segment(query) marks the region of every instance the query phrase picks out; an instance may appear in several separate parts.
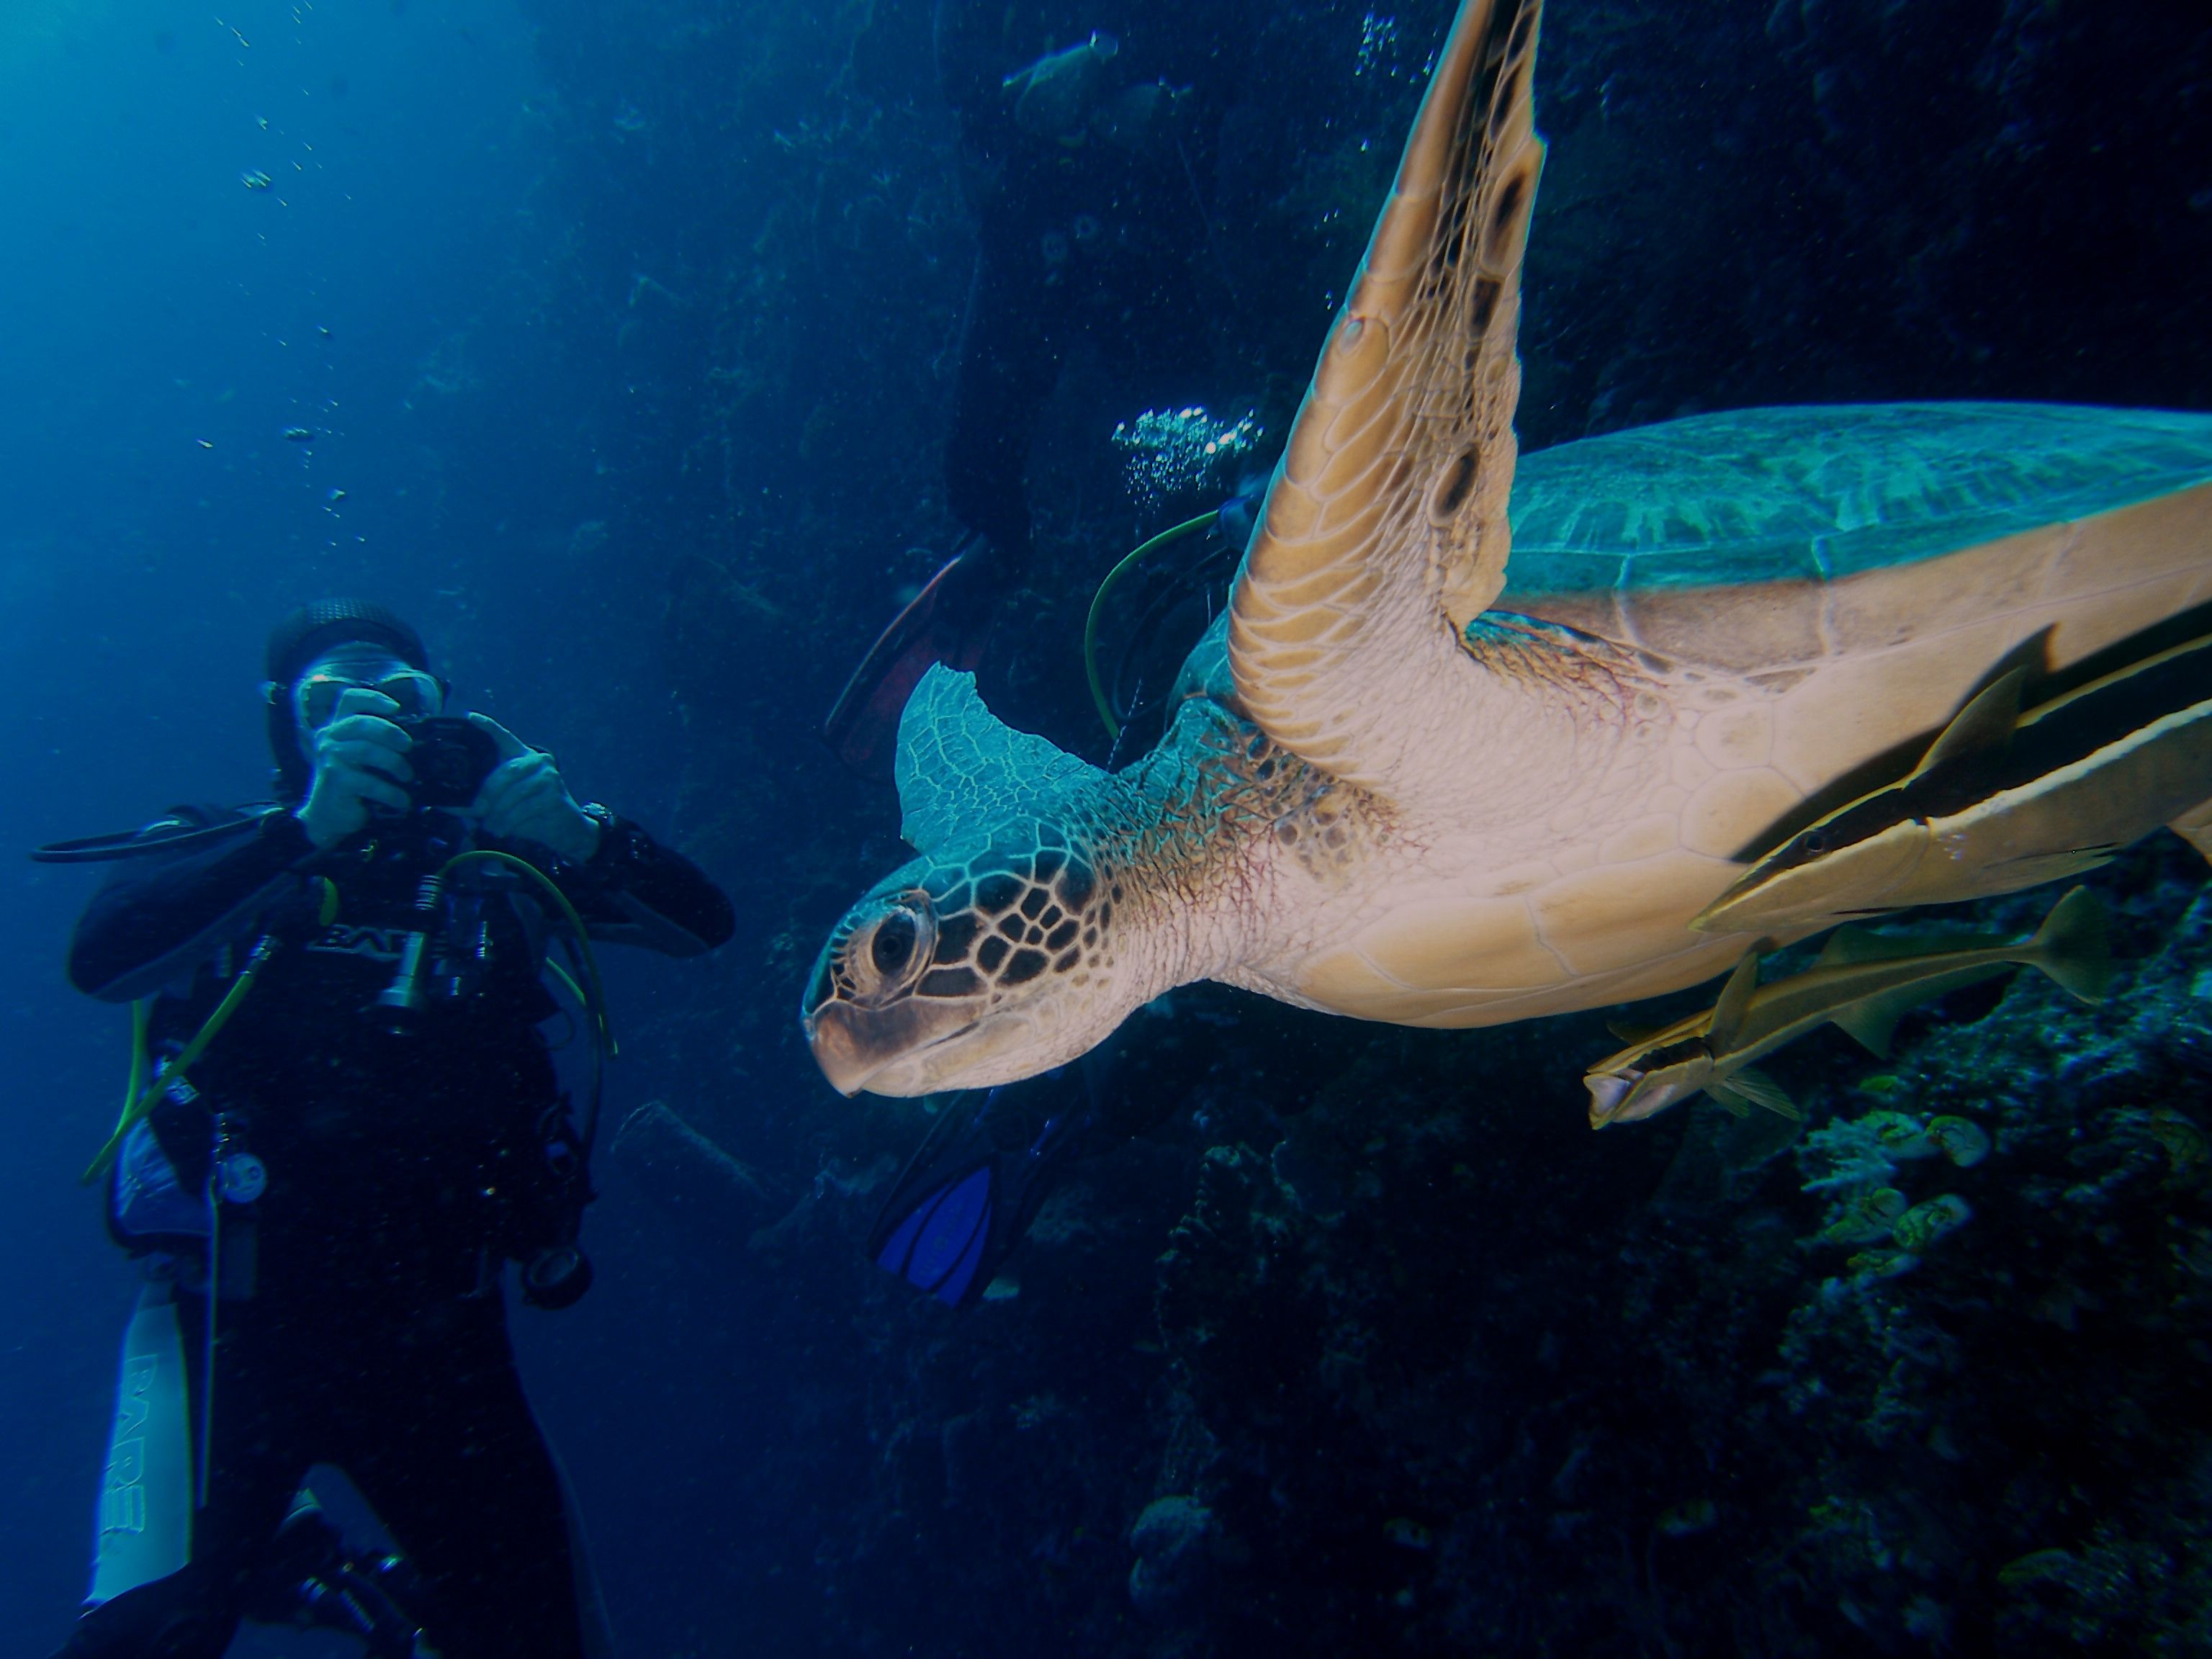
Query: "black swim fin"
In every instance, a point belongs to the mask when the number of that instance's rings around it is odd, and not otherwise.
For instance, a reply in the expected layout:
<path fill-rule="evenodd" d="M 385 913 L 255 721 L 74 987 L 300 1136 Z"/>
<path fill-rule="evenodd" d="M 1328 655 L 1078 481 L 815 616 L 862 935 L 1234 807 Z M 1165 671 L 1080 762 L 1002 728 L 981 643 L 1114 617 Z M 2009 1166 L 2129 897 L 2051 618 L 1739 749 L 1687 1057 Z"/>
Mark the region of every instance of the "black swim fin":
<path fill-rule="evenodd" d="M 823 728 L 823 739 L 850 769 L 863 777 L 888 776 L 900 715 L 915 684 L 933 662 L 970 672 L 977 665 L 996 606 L 985 569 L 991 562 L 988 548 L 973 539 L 950 559 L 879 635 L 843 687 Z"/>
<path fill-rule="evenodd" d="M 1049 1115 L 1034 1133 L 1010 1147 L 998 1143 L 1008 1126 L 1000 1120 L 1006 1091 L 994 1088 L 978 1098 L 947 1108 L 892 1190 L 871 1231 L 866 1249 L 878 1265 L 951 1307 L 970 1305 L 981 1297 L 1035 1219 L 1064 1158 L 1091 1117 L 1086 1097 L 1079 1096 L 1073 1109 Z"/>

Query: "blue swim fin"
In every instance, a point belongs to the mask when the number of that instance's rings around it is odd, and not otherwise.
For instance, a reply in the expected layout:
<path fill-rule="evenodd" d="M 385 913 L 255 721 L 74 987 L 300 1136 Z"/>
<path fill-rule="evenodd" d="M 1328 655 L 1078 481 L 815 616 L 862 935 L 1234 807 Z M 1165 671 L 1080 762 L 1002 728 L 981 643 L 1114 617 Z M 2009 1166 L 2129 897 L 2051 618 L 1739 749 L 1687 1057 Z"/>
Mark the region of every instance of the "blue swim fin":
<path fill-rule="evenodd" d="M 878 1265 L 906 1279 L 908 1283 L 952 1306 L 960 1306 L 975 1284 L 987 1249 L 993 1217 L 994 1168 L 988 1162 L 952 1180 L 928 1189 L 920 1204 L 907 1212 L 874 1252 Z"/>
<path fill-rule="evenodd" d="M 880 1267 L 951 1307 L 978 1301 L 1033 1221 L 1067 1152 L 1091 1119 L 1087 1096 L 1079 1093 L 1073 1109 L 1053 1113 L 1020 1142 L 1002 1147 L 998 1137 L 1018 1130 L 1020 1113 L 1006 1105 L 1007 1090 L 995 1089 L 949 1106 L 909 1164 L 879 1213 L 868 1241 L 868 1254 Z"/>

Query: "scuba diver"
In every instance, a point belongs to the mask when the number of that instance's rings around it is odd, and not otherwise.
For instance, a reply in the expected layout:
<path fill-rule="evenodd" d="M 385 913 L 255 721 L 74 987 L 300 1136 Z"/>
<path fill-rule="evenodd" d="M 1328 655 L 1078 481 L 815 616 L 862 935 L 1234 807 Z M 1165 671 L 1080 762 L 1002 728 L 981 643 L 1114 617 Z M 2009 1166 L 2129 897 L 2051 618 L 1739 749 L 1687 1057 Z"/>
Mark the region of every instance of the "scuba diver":
<path fill-rule="evenodd" d="M 503 1264 L 515 1261 L 526 1302 L 563 1308 L 588 1288 L 591 1264 L 577 1246 L 607 1033 L 591 943 L 622 940 L 686 957 L 723 943 L 734 927 L 729 901 L 699 870 L 623 817 L 573 799 L 555 762 L 480 714 L 453 717 L 416 629 L 378 605 L 337 599 L 303 607 L 274 631 L 267 653 L 268 733 L 278 774 L 275 804 L 218 811 L 179 808 L 140 832 L 40 849 L 49 861 L 119 860 L 78 923 L 68 958 L 71 981 L 95 998 L 135 1002 L 133 1079 L 121 1122 L 87 1177 L 105 1174 L 111 1235 L 143 1266 L 146 1281 L 125 1340 L 91 1596 L 62 1654 L 193 1659 L 225 1652 L 242 1616 L 350 1629 L 380 1654 L 410 1652 L 414 1635 L 447 1659 L 562 1658 L 605 1651 L 604 1630 L 558 1468 L 525 1401 L 507 1330 Z M 342 1468 L 404 1553 L 356 1562 L 295 1501 L 311 1464 Z M 590 1051 L 591 1080 L 580 1103 L 556 1073 L 556 1042 Z"/>
<path fill-rule="evenodd" d="M 953 556 L 877 639 L 843 689 L 823 730 L 827 741 L 853 769 L 868 775 L 884 770 L 897 720 L 913 686 L 933 661 L 973 670 L 1002 599 L 1023 581 L 1031 561 L 1031 520 L 1024 482 L 1031 435 L 1072 348 L 1088 338 L 1116 371 L 1182 381 L 1203 358 L 1206 325 L 1193 270 L 1206 243 L 1220 126 L 1237 83 L 1246 22 L 1230 0 L 1097 0 L 1080 10 L 1061 0 L 1004 6 L 994 0 L 938 0 L 933 26 L 940 84 L 959 118 L 963 188 L 975 217 L 979 248 L 964 319 L 945 464 L 948 507 L 963 532 Z"/>

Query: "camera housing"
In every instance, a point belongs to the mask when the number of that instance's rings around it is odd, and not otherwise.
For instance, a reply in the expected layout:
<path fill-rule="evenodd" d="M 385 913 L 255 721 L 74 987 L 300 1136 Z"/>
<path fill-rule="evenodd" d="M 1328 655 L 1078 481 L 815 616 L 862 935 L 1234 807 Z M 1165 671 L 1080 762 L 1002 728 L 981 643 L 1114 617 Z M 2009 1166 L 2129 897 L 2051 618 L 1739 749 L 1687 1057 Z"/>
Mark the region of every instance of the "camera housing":
<path fill-rule="evenodd" d="M 498 748 L 491 736 L 463 717 L 437 716 L 396 722 L 413 740 L 407 756 L 414 777 L 407 787 L 416 808 L 459 809 L 472 804 L 486 777 L 500 763 Z"/>

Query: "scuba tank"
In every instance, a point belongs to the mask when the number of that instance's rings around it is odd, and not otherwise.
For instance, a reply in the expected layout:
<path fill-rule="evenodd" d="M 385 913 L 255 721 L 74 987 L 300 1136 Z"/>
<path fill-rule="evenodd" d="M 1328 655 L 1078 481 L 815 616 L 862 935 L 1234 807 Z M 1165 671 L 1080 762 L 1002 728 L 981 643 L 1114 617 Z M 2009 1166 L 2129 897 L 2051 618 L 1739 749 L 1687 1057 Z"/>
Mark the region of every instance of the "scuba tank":
<path fill-rule="evenodd" d="M 183 1346 L 169 1285 L 161 1283 L 145 1285 L 123 1342 L 115 1409 L 100 1503 L 94 1571 L 88 1601 L 93 1606 L 182 1568 L 189 1559 L 192 1509 L 191 1445 Z"/>

